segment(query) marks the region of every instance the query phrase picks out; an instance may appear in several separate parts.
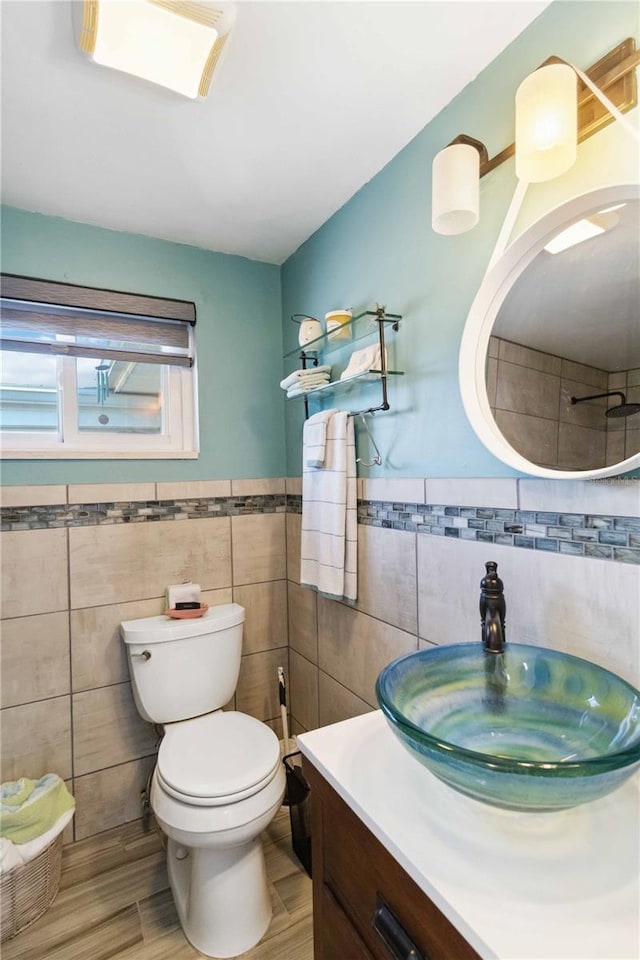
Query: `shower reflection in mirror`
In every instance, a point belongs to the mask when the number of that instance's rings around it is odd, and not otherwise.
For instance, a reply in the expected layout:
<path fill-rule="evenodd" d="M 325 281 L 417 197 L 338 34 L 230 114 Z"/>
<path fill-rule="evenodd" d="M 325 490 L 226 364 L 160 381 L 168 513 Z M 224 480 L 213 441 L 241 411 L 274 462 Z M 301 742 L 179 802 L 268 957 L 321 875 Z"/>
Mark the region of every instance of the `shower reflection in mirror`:
<path fill-rule="evenodd" d="M 557 231 L 517 277 L 498 310 L 489 341 L 485 369 L 487 395 L 493 418 L 502 435 L 515 450 L 534 464 L 558 470 L 592 470 L 616 464 L 640 452 L 640 268 L 640 200 L 631 200 L 596 211 Z"/>

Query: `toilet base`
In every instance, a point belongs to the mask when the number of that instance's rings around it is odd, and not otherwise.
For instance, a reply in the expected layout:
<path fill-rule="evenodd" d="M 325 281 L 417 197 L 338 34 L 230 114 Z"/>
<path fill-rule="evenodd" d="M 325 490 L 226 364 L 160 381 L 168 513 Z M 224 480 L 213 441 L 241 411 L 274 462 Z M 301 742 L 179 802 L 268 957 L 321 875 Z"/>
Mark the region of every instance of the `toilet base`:
<path fill-rule="evenodd" d="M 238 846 L 221 849 L 198 847 L 186 848 L 168 837 L 167 860 L 169 879 L 182 929 L 190 943 L 204 955 L 221 960 L 237 956 L 253 947 L 262 937 L 269 926 L 272 910 L 261 838 L 257 837 Z"/>

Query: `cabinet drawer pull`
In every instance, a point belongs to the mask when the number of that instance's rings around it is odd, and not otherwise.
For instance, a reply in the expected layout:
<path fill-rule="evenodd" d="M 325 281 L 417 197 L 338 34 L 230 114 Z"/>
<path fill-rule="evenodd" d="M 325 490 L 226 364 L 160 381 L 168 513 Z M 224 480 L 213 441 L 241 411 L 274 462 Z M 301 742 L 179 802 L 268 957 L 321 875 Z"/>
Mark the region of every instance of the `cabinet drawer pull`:
<path fill-rule="evenodd" d="M 372 924 L 374 928 L 391 953 L 394 960 L 430 960 L 427 956 L 420 952 L 399 922 L 382 896 L 378 893 L 378 905 L 373 915 Z"/>

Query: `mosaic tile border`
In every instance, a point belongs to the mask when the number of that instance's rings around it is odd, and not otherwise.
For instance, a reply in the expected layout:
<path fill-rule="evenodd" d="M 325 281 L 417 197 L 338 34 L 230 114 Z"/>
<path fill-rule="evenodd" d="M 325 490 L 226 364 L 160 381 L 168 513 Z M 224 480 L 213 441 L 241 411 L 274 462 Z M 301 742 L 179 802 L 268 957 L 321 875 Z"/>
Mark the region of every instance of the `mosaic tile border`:
<path fill-rule="evenodd" d="M 622 516 L 532 511 L 514 509 L 360 500 L 358 504 L 358 523 L 412 532 L 422 535 L 441 536 L 581 557 L 596 558 L 640 565 L 640 518 Z M 126 502 L 105 502 L 0 508 L 0 528 L 3 532 L 116 524 L 172 521 L 288 512 L 301 514 L 302 498 L 298 495 L 257 495 Z"/>
<path fill-rule="evenodd" d="M 448 506 L 399 502 L 358 500 L 358 522 L 362 524 L 413 532 L 423 535 L 440 536 L 589 558 L 597 558 L 640 565 L 640 518 L 622 516 L 533 511 L 467 506 Z M 302 497 L 287 497 L 287 511 L 301 513 Z"/>
<path fill-rule="evenodd" d="M 127 502 L 101 502 L 69 505 L 65 504 L 55 505 L 0 508 L 0 530 L 11 531 L 165 521 L 178 521 L 194 519 L 227 517 L 252 514 L 284 513 L 286 509 L 286 494 L 269 495 L 238 496 Z"/>

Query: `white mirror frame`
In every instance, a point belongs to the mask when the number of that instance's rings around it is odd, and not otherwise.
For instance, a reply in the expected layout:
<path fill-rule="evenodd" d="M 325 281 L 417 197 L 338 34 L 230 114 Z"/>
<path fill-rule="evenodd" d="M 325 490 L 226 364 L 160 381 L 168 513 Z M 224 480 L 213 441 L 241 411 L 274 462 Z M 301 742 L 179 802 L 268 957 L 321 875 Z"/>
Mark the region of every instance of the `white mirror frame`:
<path fill-rule="evenodd" d="M 640 199 L 640 183 L 629 183 L 599 188 L 574 198 L 556 207 L 537 221 L 512 243 L 485 276 L 470 309 L 462 337 L 459 358 L 459 385 L 466 414 L 477 436 L 492 453 L 507 465 L 531 476 L 556 479 L 594 479 L 620 475 L 640 467 L 640 452 L 611 466 L 590 470 L 566 471 L 540 466 L 526 459 L 511 446 L 497 427 L 490 408 L 486 387 L 485 366 L 489 340 L 497 314 L 512 285 L 554 234 L 571 222 L 606 206 L 634 199 Z"/>

